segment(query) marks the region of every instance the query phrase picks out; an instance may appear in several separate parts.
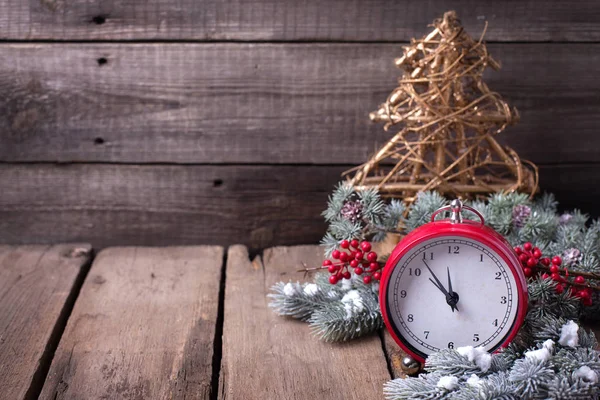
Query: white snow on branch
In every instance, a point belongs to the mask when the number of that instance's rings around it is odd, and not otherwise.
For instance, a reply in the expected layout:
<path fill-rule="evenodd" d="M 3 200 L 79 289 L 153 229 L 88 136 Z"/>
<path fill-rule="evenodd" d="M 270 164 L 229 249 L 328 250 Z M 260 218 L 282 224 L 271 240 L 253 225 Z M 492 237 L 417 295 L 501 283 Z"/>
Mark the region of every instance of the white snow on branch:
<path fill-rule="evenodd" d="M 547 348 L 543 347 L 543 348 L 535 350 L 528 351 L 524 353 L 525 358 L 533 360 L 541 361 L 541 362 L 549 360 L 551 358 L 551 354 L 549 350 Z"/>
<path fill-rule="evenodd" d="M 341 300 L 344 305 L 346 312 L 346 319 L 351 318 L 355 313 L 359 313 L 363 311 L 364 305 L 360 293 L 356 290 L 351 290 L 347 292 Z"/>
<path fill-rule="evenodd" d="M 596 372 L 589 367 L 587 366 L 583 366 L 574 371 L 573 376 L 575 378 L 579 378 L 583 380 L 585 382 L 596 384 L 598 381 L 598 376 Z"/>
<path fill-rule="evenodd" d="M 481 386 L 483 382 L 480 377 L 475 374 L 473 374 L 466 380 L 467 385 L 474 387 L 479 387 Z"/>
<path fill-rule="evenodd" d="M 437 387 L 443 388 L 447 390 L 455 390 L 458 386 L 458 378 L 454 376 L 441 376 L 437 384 Z"/>
<path fill-rule="evenodd" d="M 296 294 L 297 292 L 297 290 L 294 284 L 290 282 L 286 284 L 283 289 L 283 293 L 287 296 L 292 296 Z"/>
<path fill-rule="evenodd" d="M 305 294 L 309 296 L 314 296 L 318 291 L 319 290 L 317 285 L 313 283 L 310 283 L 305 286 L 303 291 L 304 291 Z"/>
<path fill-rule="evenodd" d="M 487 372 L 491 365 L 491 355 L 481 346 L 475 348 L 472 346 L 465 346 L 457 348 L 457 352 L 461 355 L 467 358 L 470 362 L 474 362 L 483 372 Z"/>
<path fill-rule="evenodd" d="M 573 321 L 571 320 L 564 324 L 561 329 L 561 334 L 558 343 L 563 346 L 574 347 L 578 346 L 578 332 L 579 326 Z"/>

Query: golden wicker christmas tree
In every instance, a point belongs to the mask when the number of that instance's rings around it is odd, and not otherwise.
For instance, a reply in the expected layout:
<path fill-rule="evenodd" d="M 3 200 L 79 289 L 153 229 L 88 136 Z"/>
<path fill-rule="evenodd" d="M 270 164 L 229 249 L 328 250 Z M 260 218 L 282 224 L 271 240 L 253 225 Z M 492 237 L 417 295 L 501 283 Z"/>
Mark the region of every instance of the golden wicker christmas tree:
<path fill-rule="evenodd" d="M 420 191 L 433 190 L 455 197 L 475 197 L 481 194 L 504 191 L 521 191 L 533 194 L 537 191 L 537 168 L 532 163 L 521 160 L 513 149 L 498 144 L 494 136 L 519 119 L 518 111 L 511 107 L 496 93 L 491 91 L 482 80 L 482 75 L 487 66 L 497 70 L 500 66 L 489 54 L 481 39 L 475 42 L 464 30 L 454 11 L 450 11 L 433 24 L 435 28 L 429 35 L 406 46 L 402 57 L 396 60 L 396 65 L 404 70 L 398 86 L 376 112 L 370 114 L 371 120 L 385 122 L 385 129 L 396 128 L 396 133 L 369 161 L 358 168 L 351 182 L 359 188 L 377 187 L 383 195 L 403 198 L 409 201 Z"/>

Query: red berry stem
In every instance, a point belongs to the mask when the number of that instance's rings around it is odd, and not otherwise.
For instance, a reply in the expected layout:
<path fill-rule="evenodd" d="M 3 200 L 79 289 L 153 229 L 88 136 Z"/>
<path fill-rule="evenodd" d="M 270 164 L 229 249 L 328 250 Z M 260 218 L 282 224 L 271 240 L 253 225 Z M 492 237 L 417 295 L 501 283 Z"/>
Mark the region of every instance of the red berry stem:
<path fill-rule="evenodd" d="M 552 273 L 556 273 L 562 276 L 567 276 L 565 277 L 574 276 L 581 276 L 585 278 L 600 279 L 597 274 L 574 271 L 565 268 L 561 269 L 560 268 L 557 272 L 553 272 L 552 268 L 544 266 L 545 265 L 538 264 L 535 268 L 541 271 Z M 592 285 L 588 283 L 579 283 L 568 281 L 562 282 L 570 285 L 589 288 L 600 292 L 600 286 Z"/>

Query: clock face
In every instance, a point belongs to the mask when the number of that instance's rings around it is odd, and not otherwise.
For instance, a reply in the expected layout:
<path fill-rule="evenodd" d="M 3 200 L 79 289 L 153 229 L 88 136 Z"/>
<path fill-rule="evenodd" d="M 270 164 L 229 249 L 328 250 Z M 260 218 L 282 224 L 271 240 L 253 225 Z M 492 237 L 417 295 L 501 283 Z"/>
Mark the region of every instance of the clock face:
<path fill-rule="evenodd" d="M 426 358 L 428 354 L 442 349 L 466 346 L 482 346 L 489 351 L 496 350 L 513 330 L 519 307 L 519 291 L 515 277 L 505 260 L 491 248 L 480 242 L 461 236 L 439 236 L 417 244 L 405 253 L 394 267 L 387 282 L 386 299 L 387 314 L 395 333 L 411 351 Z"/>

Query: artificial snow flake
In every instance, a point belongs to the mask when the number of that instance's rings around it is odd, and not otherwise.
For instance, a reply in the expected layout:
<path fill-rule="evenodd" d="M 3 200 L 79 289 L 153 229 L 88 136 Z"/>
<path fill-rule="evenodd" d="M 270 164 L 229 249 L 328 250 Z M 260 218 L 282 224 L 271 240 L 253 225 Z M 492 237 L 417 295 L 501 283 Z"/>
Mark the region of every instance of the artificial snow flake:
<path fill-rule="evenodd" d="M 352 289 L 352 284 L 351 280 L 347 279 L 343 279 L 342 282 L 342 290 L 347 291 L 351 289 Z"/>
<path fill-rule="evenodd" d="M 437 387 L 443 388 L 447 390 L 455 390 L 458 386 L 458 378 L 454 376 L 441 376 L 437 384 Z"/>
<path fill-rule="evenodd" d="M 550 352 L 552 352 L 554 348 L 555 344 L 555 342 L 551 339 L 547 339 L 547 340 L 543 342 L 542 346 L 548 350 Z"/>
<path fill-rule="evenodd" d="M 535 350 L 528 351 L 524 353 L 525 358 L 537 361 L 543 362 L 548 360 L 551 358 L 551 354 L 549 350 L 547 348 L 543 347 L 543 348 Z"/>
<path fill-rule="evenodd" d="M 465 346 L 457 348 L 457 352 L 461 355 L 467 358 L 470 362 L 474 362 L 483 372 L 487 372 L 491 365 L 491 355 L 481 346 L 475 348 L 472 346 Z"/>
<path fill-rule="evenodd" d="M 560 337 L 558 343 L 563 346 L 574 347 L 578 346 L 578 340 L 579 342 L 578 333 L 579 326 L 573 321 L 571 320 L 562 326 L 561 331 Z"/>
<path fill-rule="evenodd" d="M 351 290 L 345 294 L 341 301 L 344 305 L 344 308 L 346 312 L 346 319 L 351 318 L 355 313 L 359 313 L 363 311 L 364 307 L 363 301 L 360 294 L 357 290 Z"/>
<path fill-rule="evenodd" d="M 290 282 L 286 284 L 283 289 L 283 293 L 287 296 L 292 296 L 296 294 L 297 292 L 297 291 L 296 287 Z"/>
<path fill-rule="evenodd" d="M 598 376 L 596 372 L 589 367 L 585 365 L 581 367 L 574 371 L 573 376 L 575 378 L 579 378 L 586 382 L 590 383 L 595 384 L 598 382 Z"/>
<path fill-rule="evenodd" d="M 309 284 L 307 284 L 304 288 L 304 293 L 309 296 L 314 296 L 318 291 L 319 290 L 317 285 L 313 283 Z"/>
<path fill-rule="evenodd" d="M 467 385 L 474 387 L 479 387 L 482 385 L 482 381 L 480 377 L 475 374 L 472 374 L 466 381 Z"/>

